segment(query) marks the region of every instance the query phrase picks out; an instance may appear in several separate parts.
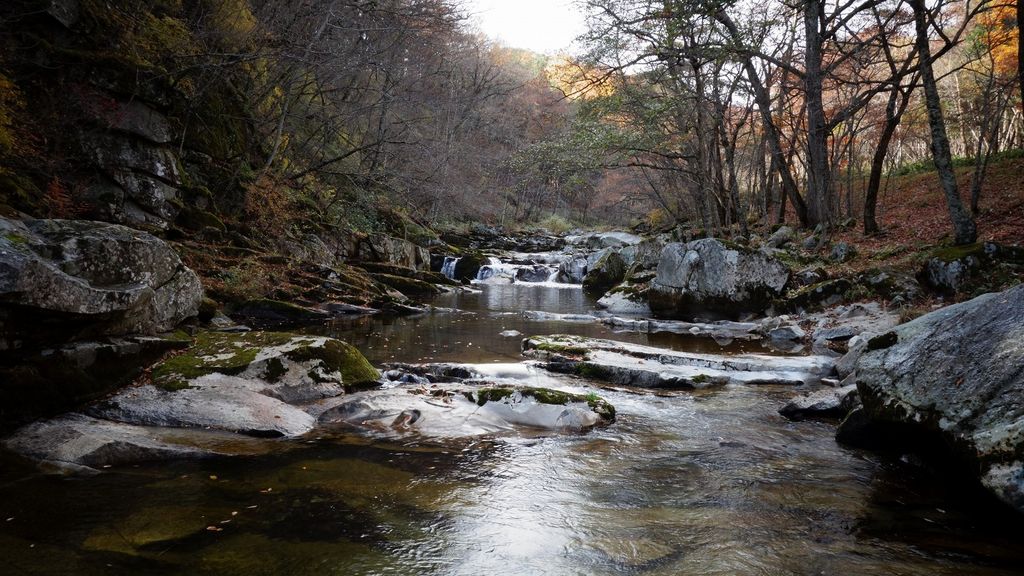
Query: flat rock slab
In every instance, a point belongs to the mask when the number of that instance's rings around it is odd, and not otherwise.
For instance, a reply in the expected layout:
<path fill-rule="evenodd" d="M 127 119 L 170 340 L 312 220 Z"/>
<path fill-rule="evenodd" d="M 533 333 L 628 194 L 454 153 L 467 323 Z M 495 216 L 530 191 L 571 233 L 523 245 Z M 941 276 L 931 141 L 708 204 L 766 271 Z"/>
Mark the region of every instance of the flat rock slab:
<path fill-rule="evenodd" d="M 514 432 L 522 427 L 546 431 L 577 432 L 614 421 L 616 411 L 607 402 L 593 395 L 585 396 L 542 388 L 477 386 L 415 385 L 368 391 L 347 397 L 319 416 L 319 424 L 324 425 L 343 423 L 374 433 L 390 436 L 418 435 L 433 438 L 455 438 Z"/>
<path fill-rule="evenodd" d="M 822 356 L 774 356 L 753 354 L 729 356 L 679 352 L 640 345 L 566 335 L 527 338 L 523 342 L 524 355 L 541 360 L 540 365 L 551 371 L 575 374 L 620 385 L 650 388 L 674 388 L 693 389 L 732 384 L 771 384 L 794 385 L 817 383 L 834 372 L 834 359 Z"/>
<path fill-rule="evenodd" d="M 123 463 L 184 458 L 197 458 L 220 455 L 259 454 L 281 449 L 281 444 L 215 431 L 138 426 L 104 420 L 77 413 L 71 413 L 57 418 L 36 422 L 24 427 L 4 442 L 9 449 L 61 470 L 79 472 Z"/>
<path fill-rule="evenodd" d="M 89 415 L 113 421 L 148 426 L 212 428 L 260 437 L 297 436 L 312 430 L 316 420 L 303 410 L 264 393 L 264 387 L 260 382 L 221 374 L 210 374 L 192 380 L 188 388 L 170 391 L 148 385 L 124 390 L 108 400 L 87 409 Z M 342 393 L 339 389 L 334 395 Z"/>

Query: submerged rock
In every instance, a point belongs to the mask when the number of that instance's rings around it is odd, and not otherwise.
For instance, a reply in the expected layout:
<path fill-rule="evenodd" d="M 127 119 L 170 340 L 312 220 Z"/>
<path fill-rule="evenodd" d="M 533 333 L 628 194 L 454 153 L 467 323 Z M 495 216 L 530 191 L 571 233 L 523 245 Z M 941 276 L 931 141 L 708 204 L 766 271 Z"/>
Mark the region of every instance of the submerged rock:
<path fill-rule="evenodd" d="M 268 452 L 271 448 L 258 439 L 241 437 L 234 434 L 205 430 L 186 430 L 171 428 L 139 426 L 100 419 L 82 414 L 72 413 L 52 419 L 40 421 L 26 426 L 4 442 L 6 448 L 63 471 L 78 472 L 126 463 L 183 458 L 200 458 L 218 455 L 258 454 Z M 279 444 L 272 448 L 277 451 L 282 449 Z"/>
<path fill-rule="evenodd" d="M 731 384 L 775 384 L 796 385 L 816 383 L 833 373 L 833 362 L 830 358 L 818 356 L 783 357 L 751 354 L 728 356 L 679 352 L 646 346 L 605 340 L 562 335 L 525 338 L 523 344 L 523 354 L 541 360 L 541 366 L 554 372 L 568 373 L 622 385 L 650 388 L 671 388 L 694 389 Z"/>
<path fill-rule="evenodd" d="M 717 239 L 701 239 L 686 244 L 674 243 L 665 247 L 658 265 L 657 274 L 648 292 L 651 309 L 656 316 L 692 320 L 696 318 L 713 319 L 735 319 L 745 313 L 759 313 L 766 309 L 774 299 L 780 295 L 789 278 L 789 270 L 783 263 L 766 254 L 739 247 L 728 247 Z"/>
<path fill-rule="evenodd" d="M 344 423 L 384 435 L 401 435 L 414 434 L 434 438 L 451 438 L 510 432 L 522 427 L 558 431 L 579 431 L 614 422 L 615 408 L 596 395 L 581 395 L 544 388 L 522 387 L 419 387 L 399 387 L 362 393 L 346 399 L 320 416 L 320 425 Z"/>
<path fill-rule="evenodd" d="M 886 335 L 869 340 L 854 375 L 864 407 L 863 417 L 873 425 L 900 426 L 916 435 L 941 438 L 965 464 L 968 470 L 976 471 L 983 485 L 1009 505 L 1024 511 L 1024 390 L 1024 285 L 1003 292 L 987 294 L 966 302 L 938 310 L 897 327 Z M 838 437 L 856 442 L 857 435 L 841 427 Z"/>
<path fill-rule="evenodd" d="M 855 384 L 852 383 L 839 388 L 828 388 L 800 395 L 789 402 L 778 411 L 781 415 L 792 420 L 820 417 L 840 418 L 846 416 L 850 411 L 859 406 L 859 398 Z"/>
<path fill-rule="evenodd" d="M 183 321 L 197 315 L 203 288 L 198 278 L 166 243 L 149 234 L 118 225 L 87 221 L 53 220 L 18 221 L 0 218 L 0 350 L 69 341 L 86 337 L 149 334 L 171 330 Z"/>
<path fill-rule="evenodd" d="M 259 437 L 295 437 L 314 429 L 317 415 L 328 407 L 323 404 L 347 392 L 378 384 L 379 373 L 351 346 L 335 339 L 279 333 L 206 333 L 201 333 L 188 351 L 163 360 L 152 367 L 151 383 L 126 388 L 111 397 L 83 409 L 83 414 L 70 415 L 20 428 L 7 442 L 7 446 L 28 456 L 86 466 L 95 466 L 101 453 L 104 464 L 132 460 L 197 455 L 205 451 L 195 446 L 203 431 L 215 430 Z M 187 429 L 188 447 L 175 446 L 171 429 Z M 231 453 L 229 446 L 212 452 Z"/>

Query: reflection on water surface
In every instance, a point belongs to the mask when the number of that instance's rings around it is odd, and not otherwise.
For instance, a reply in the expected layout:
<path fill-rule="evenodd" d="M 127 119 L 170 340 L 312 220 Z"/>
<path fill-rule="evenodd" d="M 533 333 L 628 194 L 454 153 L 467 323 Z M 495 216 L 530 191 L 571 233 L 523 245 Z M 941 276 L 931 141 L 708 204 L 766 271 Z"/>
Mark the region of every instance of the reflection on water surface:
<path fill-rule="evenodd" d="M 1024 524 L 968 487 L 943 481 L 927 469 L 841 448 L 832 440 L 833 426 L 816 422 L 788 423 L 774 412 L 793 390 L 770 387 L 735 387 L 696 393 L 645 394 L 600 390 L 618 408 L 619 422 L 586 435 L 483 438 L 439 445 L 421 440 L 379 441 L 340 431 L 309 440 L 305 448 L 268 456 L 132 466 L 88 478 L 33 476 L 31 467 L 7 457 L 0 468 L 0 574 L 216 574 L 220 575 L 413 574 L 876 574 L 939 575 L 1024 573 Z M 519 314 L 523 309 L 586 314 L 593 304 L 577 289 L 490 286 L 478 294 L 448 295 L 435 304 L 467 311 L 393 320 L 365 319 L 322 328 L 361 347 L 374 362 L 431 360 L 490 363 L 518 361 L 519 338 L 499 336 L 504 329 L 530 334 L 566 332 L 686 349 L 698 343 L 671 335 L 617 334 L 596 323 L 528 322 Z M 591 391 L 584 380 L 559 380 L 565 389 Z M 521 372 L 500 367 L 496 372 L 513 376 Z"/>

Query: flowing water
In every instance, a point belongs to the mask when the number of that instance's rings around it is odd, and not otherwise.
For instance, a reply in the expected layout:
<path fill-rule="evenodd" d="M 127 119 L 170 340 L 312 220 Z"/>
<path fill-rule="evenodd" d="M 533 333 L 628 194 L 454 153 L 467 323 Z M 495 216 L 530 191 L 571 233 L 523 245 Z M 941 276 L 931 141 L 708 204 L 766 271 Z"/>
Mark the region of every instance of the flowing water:
<path fill-rule="evenodd" d="M 520 337 L 499 334 L 511 330 L 527 334 L 566 332 L 676 348 L 718 352 L 761 351 L 755 343 L 724 348 L 671 335 L 617 334 L 597 323 L 535 322 L 522 317 L 525 310 L 586 314 L 593 306 L 577 287 L 484 286 L 482 292 L 447 295 L 435 304 L 457 310 L 401 319 L 366 318 L 317 328 L 358 345 L 372 361 L 457 361 L 491 365 L 491 372 L 570 390 L 599 392 L 618 407 L 617 423 L 582 435 L 532 434 L 437 443 L 422 439 L 382 440 L 341 429 L 304 442 L 268 441 L 265 456 L 125 466 L 97 476 L 68 478 L 36 475 L 28 464 L 7 456 L 0 460 L 0 574 L 215 574 L 219 575 L 368 574 L 584 574 L 757 574 L 870 574 L 939 575 L 1024 573 L 1024 520 L 994 504 L 976 489 L 909 459 L 888 459 L 836 445 L 832 423 L 785 421 L 775 411 L 794 391 L 778 387 L 736 387 L 700 392 L 651 393 L 596 388 L 594 383 L 516 369 Z"/>

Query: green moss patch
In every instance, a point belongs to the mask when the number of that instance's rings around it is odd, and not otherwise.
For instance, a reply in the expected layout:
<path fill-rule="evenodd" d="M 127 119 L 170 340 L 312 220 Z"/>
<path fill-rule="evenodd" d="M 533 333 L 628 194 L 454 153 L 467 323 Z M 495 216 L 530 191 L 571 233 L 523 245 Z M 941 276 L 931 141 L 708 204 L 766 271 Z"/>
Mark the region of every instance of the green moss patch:
<path fill-rule="evenodd" d="M 529 397 L 541 404 L 564 406 L 573 403 L 586 403 L 591 409 L 605 420 L 609 422 L 615 420 L 615 407 L 593 392 L 585 395 L 560 391 L 546 388 L 528 387 L 519 388 L 501 387 L 479 389 L 475 394 L 475 401 L 480 407 L 489 402 L 497 402 L 509 397 L 518 392 L 524 397 Z M 473 394 L 467 394 L 467 398 L 473 401 Z"/>
<path fill-rule="evenodd" d="M 381 375 L 356 348 L 345 342 L 331 339 L 326 342 L 321 346 L 302 346 L 285 354 L 288 358 L 297 361 L 320 360 L 324 369 L 329 372 L 337 372 L 341 374 L 343 383 L 348 391 L 352 391 L 363 385 L 370 383 L 376 384 Z M 309 376 L 315 380 L 323 379 L 313 369 Z"/>
<path fill-rule="evenodd" d="M 267 347 L 282 345 L 291 341 L 295 337 L 289 334 L 268 332 L 254 332 L 242 334 L 235 334 L 212 332 L 201 332 L 195 338 L 192 346 L 182 354 L 170 357 L 157 364 L 152 370 L 152 380 L 154 385 L 172 391 L 187 388 L 189 381 L 211 373 L 234 375 L 241 373 L 254 361 L 259 351 Z"/>

